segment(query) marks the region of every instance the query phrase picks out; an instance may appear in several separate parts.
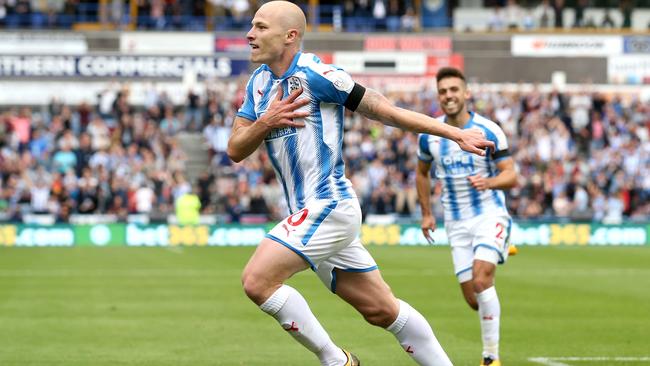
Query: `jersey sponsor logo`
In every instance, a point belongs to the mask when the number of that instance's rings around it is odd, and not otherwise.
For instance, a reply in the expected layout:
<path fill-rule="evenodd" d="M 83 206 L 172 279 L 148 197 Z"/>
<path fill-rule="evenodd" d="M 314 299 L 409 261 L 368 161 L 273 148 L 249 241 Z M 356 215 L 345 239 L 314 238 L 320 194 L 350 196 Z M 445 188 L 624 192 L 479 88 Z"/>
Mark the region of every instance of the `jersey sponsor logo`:
<path fill-rule="evenodd" d="M 471 174 L 473 171 L 473 161 L 472 157 L 468 154 L 462 153 L 457 154 L 448 155 L 441 157 L 441 162 L 446 172 L 449 172 L 453 174 L 460 174 L 464 173 Z"/>
<path fill-rule="evenodd" d="M 268 135 L 266 136 L 265 141 L 268 141 L 287 136 L 292 135 L 297 133 L 297 131 L 295 127 L 286 127 L 282 128 L 276 128 L 270 131 Z"/>

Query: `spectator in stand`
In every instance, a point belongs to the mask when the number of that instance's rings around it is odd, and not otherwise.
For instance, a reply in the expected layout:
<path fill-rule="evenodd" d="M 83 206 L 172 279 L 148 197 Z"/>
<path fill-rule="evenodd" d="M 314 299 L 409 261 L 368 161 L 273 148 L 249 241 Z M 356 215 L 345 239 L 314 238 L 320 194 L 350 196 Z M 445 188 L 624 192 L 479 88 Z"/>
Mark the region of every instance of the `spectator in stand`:
<path fill-rule="evenodd" d="M 535 8 L 534 12 L 534 16 L 538 21 L 538 26 L 543 29 L 551 27 L 554 23 L 554 9 L 549 2 L 552 0 L 542 0 L 542 2 Z"/>
<path fill-rule="evenodd" d="M 472 103 L 476 111 L 500 123 L 508 138 L 521 175 L 520 188 L 511 192 L 507 200 L 514 215 L 526 218 L 546 218 L 558 211 L 570 218 L 591 220 L 648 219 L 650 212 L 650 106 L 637 95 L 623 94 L 606 97 L 601 93 L 586 91 L 560 93 L 556 91 L 545 92 L 539 89 L 490 91 L 476 87 Z M 120 212 L 119 218 L 136 211 L 135 193 L 144 184 L 154 191 L 150 212 L 164 215 L 172 213 L 179 186 L 187 187 L 186 157 L 181 145 L 160 125 L 163 118 L 155 109 L 169 105 L 169 98 L 159 91 L 151 90 L 149 107 L 133 106 L 126 97 L 107 92 L 101 102 L 109 106 L 107 114 L 100 113 L 97 105 L 72 106 L 55 101 L 44 107 L 42 118 L 30 108 L 11 108 L 0 114 L 0 204 L 7 216 L 19 219 L 22 212 L 31 213 L 31 192 L 22 175 L 26 169 L 35 186 L 37 165 L 49 175 L 50 194 L 44 211 L 57 212 L 60 219 L 83 212 L 101 213 Z M 408 190 L 412 160 L 413 135 L 368 122 L 361 123 L 360 116 L 347 115 L 345 121 L 344 158 L 365 214 L 400 214 L 416 218 L 419 212 L 412 209 Z M 243 164 L 234 164 L 226 158 L 214 159 L 202 177 L 201 198 L 203 213 L 215 214 L 220 220 L 236 221 L 252 212 L 264 212 L 264 203 L 270 211 L 265 214 L 269 220 L 285 217 L 286 207 L 275 204 L 283 201 L 283 187 L 276 183 L 267 152 L 260 151 Z M 240 90 L 227 91 L 230 85 L 218 82 L 210 85 L 191 107 L 189 98 L 174 111 L 181 112 L 197 107 L 203 112 L 205 142 L 219 155 L 223 152 L 222 142 L 228 138 L 233 114 L 241 100 Z M 439 109 L 432 94 L 423 91 L 387 93 L 392 101 L 403 107 L 436 115 Z M 374 189 L 381 189 L 385 196 L 373 195 Z M 177 132 L 191 129 L 182 123 Z M 112 130 L 105 122 L 114 119 Z M 109 90 L 123 90 L 117 84 Z M 121 202 L 112 206 L 117 196 Z M 435 205 L 434 212 L 442 212 Z"/>
<path fill-rule="evenodd" d="M 581 28 L 586 26 L 584 15 L 585 9 L 587 8 L 589 4 L 589 0 L 577 0 L 577 2 L 575 6 L 575 18 L 573 27 L 576 28 Z"/>
<path fill-rule="evenodd" d="M 176 216 L 179 225 L 199 225 L 200 220 L 201 203 L 198 194 L 199 188 L 196 184 L 191 192 L 187 192 L 181 195 L 175 202 Z"/>
<path fill-rule="evenodd" d="M 52 159 L 53 166 L 55 170 L 62 174 L 71 169 L 75 168 L 77 164 L 77 157 L 73 151 L 72 151 L 70 142 L 64 140 L 61 145 L 61 149 L 55 153 Z"/>

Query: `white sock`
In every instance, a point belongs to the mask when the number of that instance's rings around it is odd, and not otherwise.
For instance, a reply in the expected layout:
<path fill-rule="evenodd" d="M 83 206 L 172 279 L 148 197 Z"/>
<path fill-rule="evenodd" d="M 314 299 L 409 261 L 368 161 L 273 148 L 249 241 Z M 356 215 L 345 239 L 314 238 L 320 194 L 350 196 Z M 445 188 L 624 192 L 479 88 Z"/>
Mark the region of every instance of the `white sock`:
<path fill-rule="evenodd" d="M 432 366 L 452 366 L 451 362 L 439 343 L 426 319 L 416 310 L 407 303 L 398 299 L 400 306 L 399 315 L 393 324 L 386 328 L 389 332 L 393 333 L 400 343 L 403 348 L 419 365 Z"/>
<path fill-rule="evenodd" d="M 327 333 L 318 321 L 311 311 L 307 303 L 300 293 L 288 285 L 283 285 L 260 306 L 260 309 L 275 318 L 285 330 L 296 340 L 312 352 L 316 354 L 323 366 L 334 366 L 344 364 L 346 357 L 339 347 L 334 344 Z"/>
<path fill-rule="evenodd" d="M 483 345 L 483 357 L 491 356 L 495 359 L 499 359 L 499 338 L 500 316 L 500 305 L 496 290 L 494 286 L 489 288 L 476 295 L 479 307 L 478 312 L 480 321 Z"/>

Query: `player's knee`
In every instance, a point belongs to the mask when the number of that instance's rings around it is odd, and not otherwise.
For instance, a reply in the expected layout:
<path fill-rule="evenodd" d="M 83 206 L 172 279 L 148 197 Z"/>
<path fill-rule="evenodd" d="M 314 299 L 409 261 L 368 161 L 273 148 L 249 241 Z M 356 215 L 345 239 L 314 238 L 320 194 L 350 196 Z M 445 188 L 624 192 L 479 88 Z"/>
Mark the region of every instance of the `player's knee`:
<path fill-rule="evenodd" d="M 242 280 L 242 286 L 245 293 L 254 303 L 260 304 L 264 302 L 265 300 L 266 285 L 264 280 L 250 271 L 245 270 L 242 275 L 241 282 Z"/>
<path fill-rule="evenodd" d="M 361 310 L 362 314 L 367 322 L 373 325 L 380 327 L 385 328 L 389 326 L 394 322 L 399 312 L 387 305 L 383 306 L 378 304 L 375 305 L 366 307 L 366 308 Z"/>
<path fill-rule="evenodd" d="M 483 275 L 477 275 L 473 280 L 473 288 L 475 293 L 480 293 L 489 288 L 493 286 L 493 279 L 491 276 Z"/>

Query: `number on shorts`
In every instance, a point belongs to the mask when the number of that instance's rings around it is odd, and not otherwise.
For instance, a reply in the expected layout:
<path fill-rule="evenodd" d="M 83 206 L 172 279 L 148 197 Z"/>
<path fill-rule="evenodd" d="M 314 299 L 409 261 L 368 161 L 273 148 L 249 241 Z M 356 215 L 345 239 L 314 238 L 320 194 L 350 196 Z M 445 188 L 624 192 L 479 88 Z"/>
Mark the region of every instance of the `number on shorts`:
<path fill-rule="evenodd" d="M 496 228 L 497 226 L 498 231 L 496 235 L 496 238 L 499 239 L 504 239 L 504 233 L 505 229 L 502 223 L 496 223 Z"/>
<path fill-rule="evenodd" d="M 308 209 L 304 209 L 292 215 L 287 218 L 287 223 L 292 226 L 297 226 L 301 224 L 307 218 L 308 214 Z"/>

